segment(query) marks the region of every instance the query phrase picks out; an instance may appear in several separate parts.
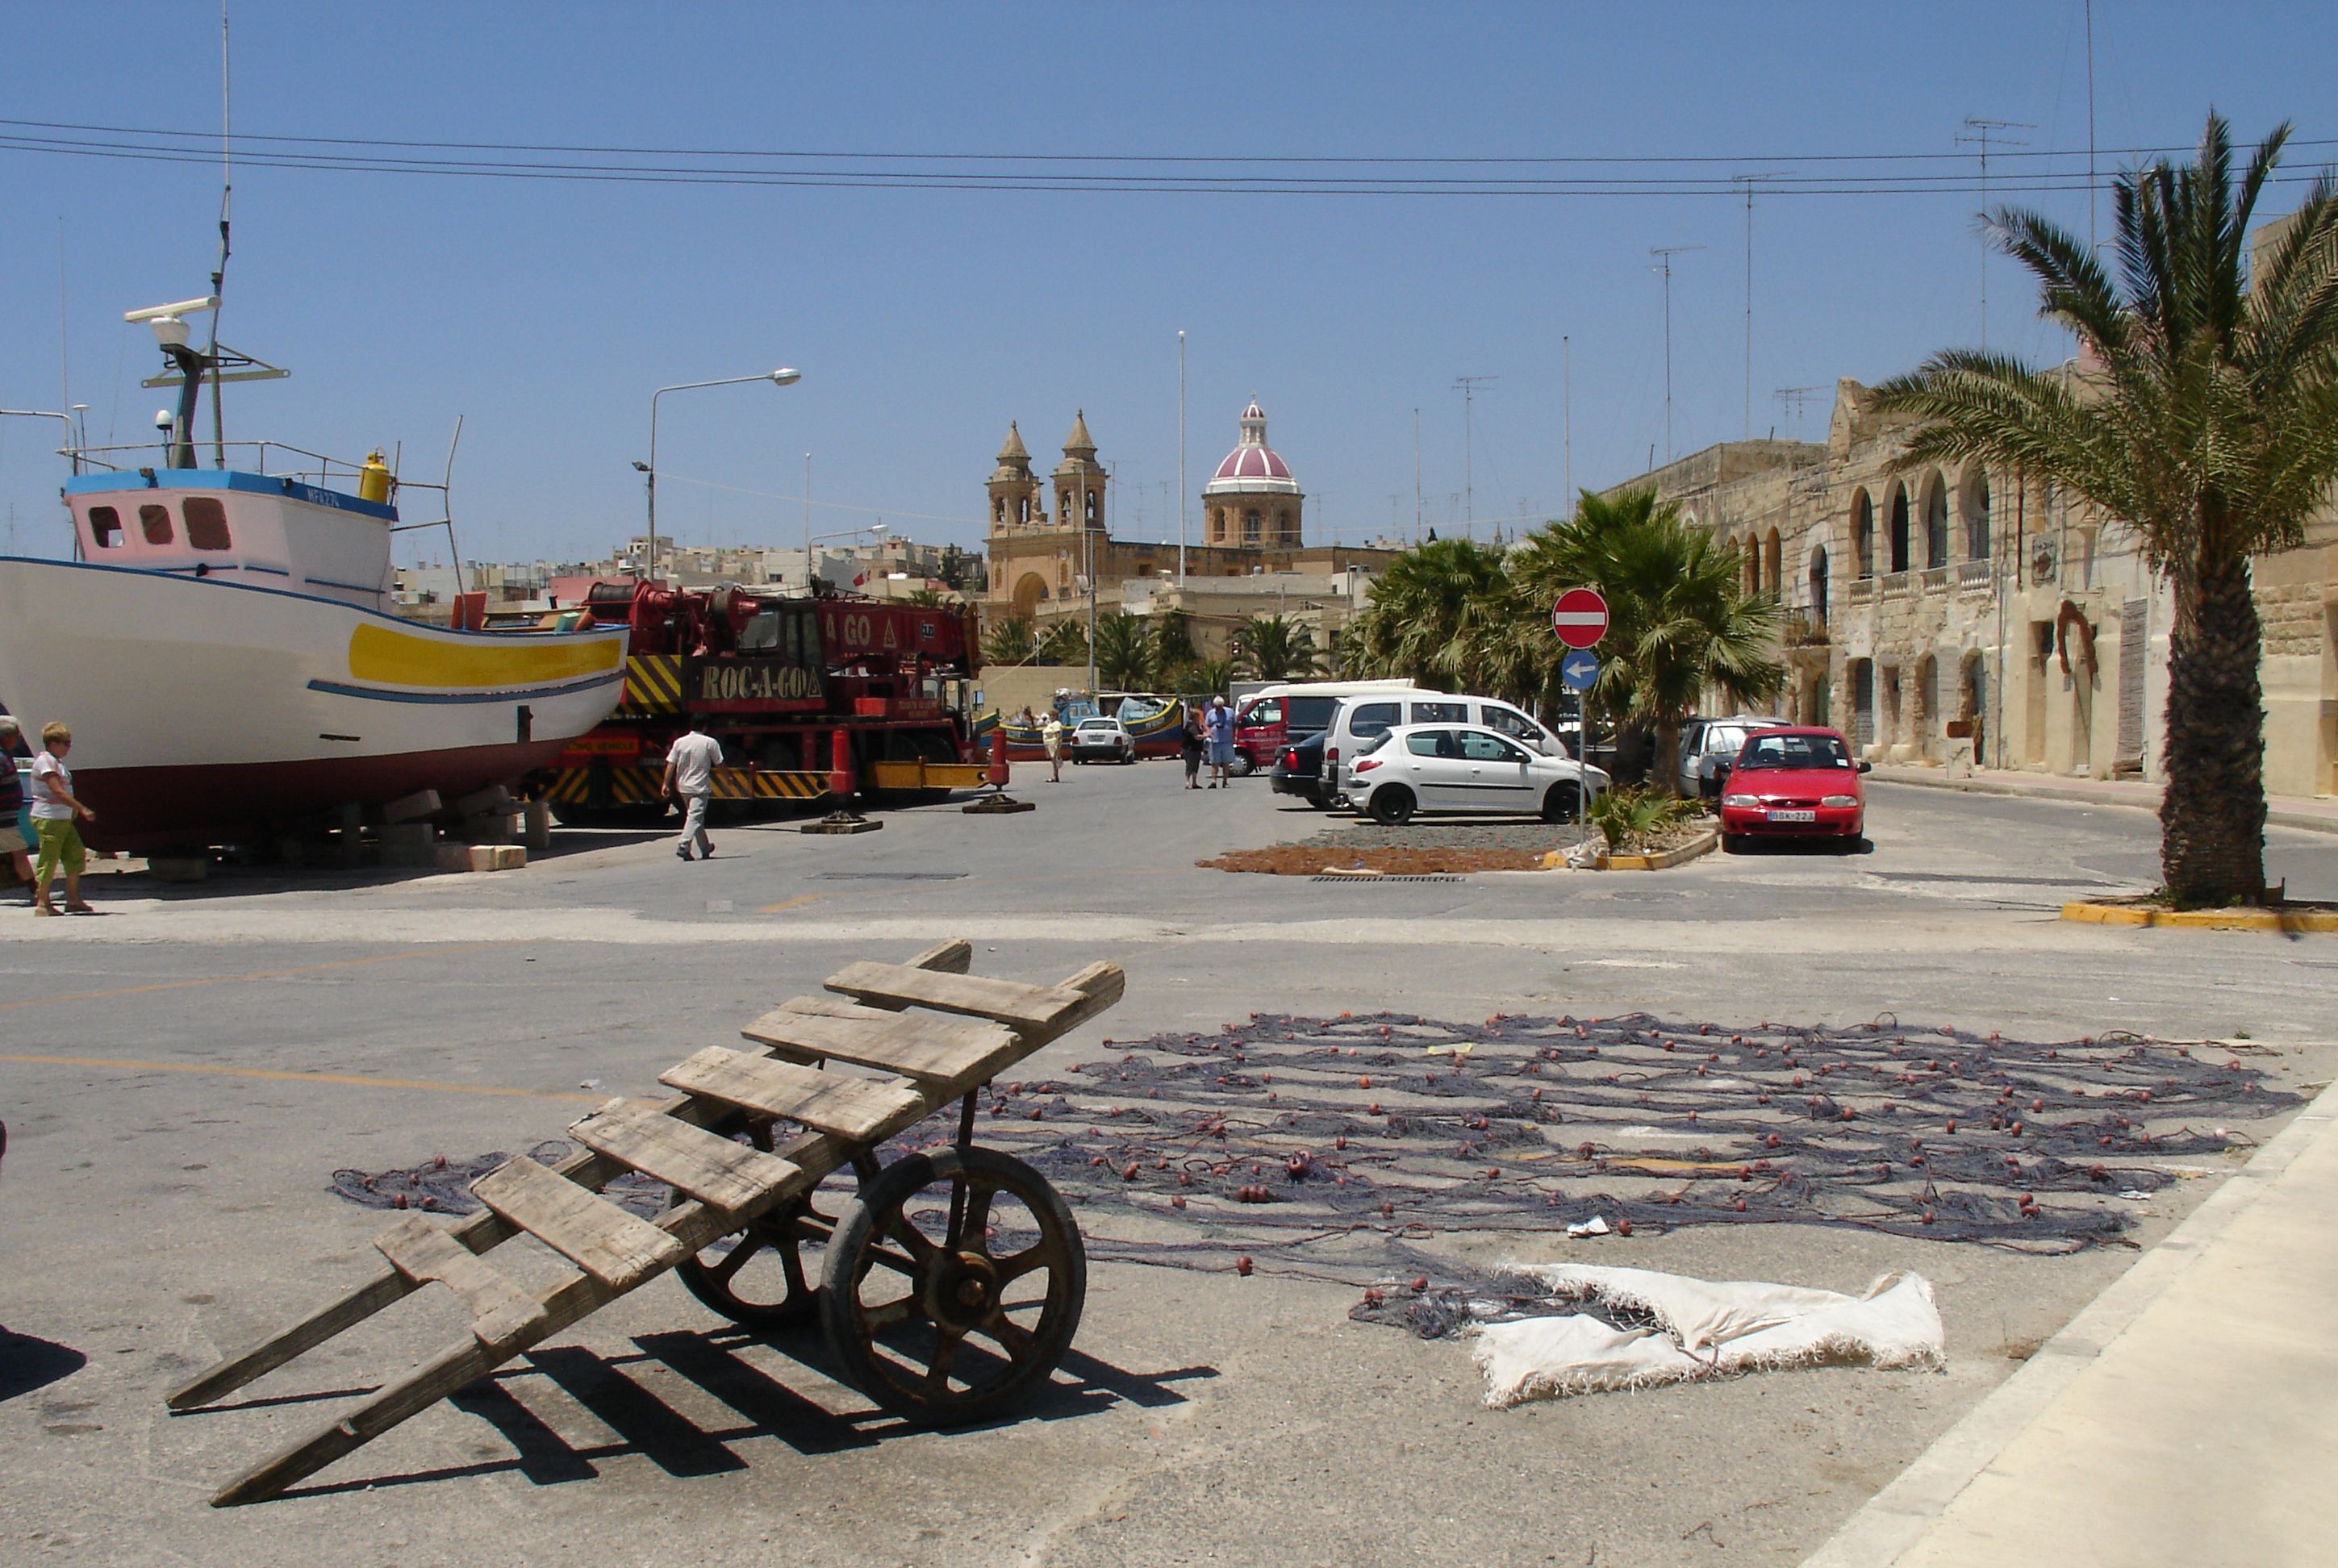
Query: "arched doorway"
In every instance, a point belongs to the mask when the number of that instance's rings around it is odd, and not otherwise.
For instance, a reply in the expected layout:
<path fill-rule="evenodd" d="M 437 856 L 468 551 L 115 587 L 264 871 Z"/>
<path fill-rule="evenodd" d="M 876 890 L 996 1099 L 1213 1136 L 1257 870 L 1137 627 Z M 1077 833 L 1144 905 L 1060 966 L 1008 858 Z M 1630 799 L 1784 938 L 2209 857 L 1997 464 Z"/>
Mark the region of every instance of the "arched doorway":
<path fill-rule="evenodd" d="M 1763 543 L 1763 573 L 1766 590 L 1774 597 L 1783 593 L 1782 563 L 1782 543 L 1779 532 L 1774 527 L 1769 530 Z"/>
<path fill-rule="evenodd" d="M 1928 476 L 1923 492 L 1923 509 L 1925 534 L 1925 557 L 1927 569 L 1940 569 L 1949 564 L 1950 537 L 1947 494 L 1941 475 L 1936 469 Z"/>
<path fill-rule="evenodd" d="M 1862 580 L 1873 578 L 1874 573 L 1874 524 L 1872 505 L 1867 493 L 1862 488 L 1855 492 L 1852 504 L 1851 530 L 1856 577 Z"/>
<path fill-rule="evenodd" d="M 1963 519 L 1967 559 L 1986 562 L 1991 555 L 1991 492 L 1985 468 L 1977 464 L 1966 470 L 1960 489 L 1960 511 Z"/>
<path fill-rule="evenodd" d="M 1912 739 L 1920 755 L 1929 759 L 1935 755 L 1939 740 L 1938 676 L 1938 660 L 1927 652 L 1916 665 L 1912 708 Z"/>
<path fill-rule="evenodd" d="M 1017 580 L 1013 596 L 1014 612 L 1018 617 L 1034 618 L 1039 604 L 1047 598 L 1047 588 L 1044 578 L 1036 573 L 1027 573 Z"/>
<path fill-rule="evenodd" d="M 1959 685 L 1959 719 L 1966 724 L 1972 741 L 1974 766 L 1988 766 L 1987 740 L 1987 700 L 1985 662 L 1980 652 L 1974 651 L 1964 653 Z"/>
<path fill-rule="evenodd" d="M 1877 701 L 1875 667 L 1871 660 L 1859 659 L 1851 662 L 1849 669 L 1853 703 L 1852 741 L 1862 750 L 1875 745 L 1877 731 Z"/>
<path fill-rule="evenodd" d="M 1822 632 L 1827 626 L 1830 610 L 1829 596 L 1829 564 L 1825 547 L 1822 544 L 1813 547 L 1809 559 L 1807 577 L 1811 617 L 1815 628 Z"/>

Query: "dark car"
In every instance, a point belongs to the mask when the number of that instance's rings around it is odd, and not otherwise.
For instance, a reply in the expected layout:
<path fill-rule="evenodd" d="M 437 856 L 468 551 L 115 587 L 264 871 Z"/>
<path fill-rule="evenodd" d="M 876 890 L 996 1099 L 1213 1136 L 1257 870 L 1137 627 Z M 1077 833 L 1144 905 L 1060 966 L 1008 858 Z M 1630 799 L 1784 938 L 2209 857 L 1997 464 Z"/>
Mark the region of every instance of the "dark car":
<path fill-rule="evenodd" d="M 1298 796 L 1318 809 L 1330 809 L 1337 798 L 1323 788 L 1321 774 L 1326 735 L 1321 731 L 1282 750 L 1271 774 L 1271 783 L 1273 793 Z"/>

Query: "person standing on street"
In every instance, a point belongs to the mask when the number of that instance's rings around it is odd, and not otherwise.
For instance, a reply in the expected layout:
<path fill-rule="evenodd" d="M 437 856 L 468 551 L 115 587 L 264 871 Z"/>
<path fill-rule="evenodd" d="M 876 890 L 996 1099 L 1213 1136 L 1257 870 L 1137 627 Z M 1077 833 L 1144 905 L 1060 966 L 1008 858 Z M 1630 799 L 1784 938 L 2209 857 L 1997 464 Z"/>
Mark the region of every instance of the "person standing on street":
<path fill-rule="evenodd" d="M 77 821 L 94 821 L 94 813 L 77 799 L 73 791 L 72 772 L 64 760 L 71 750 L 72 733 L 64 723 L 51 720 L 41 731 L 44 750 L 34 759 L 32 777 L 34 801 L 31 810 L 40 849 L 34 887 L 35 914 L 52 916 L 61 913 L 50 897 L 50 887 L 61 867 L 67 881 L 64 913 L 80 916 L 93 915 L 97 912 L 80 898 L 78 883 L 85 860 L 85 848 L 77 829 Z"/>
<path fill-rule="evenodd" d="M 1199 771 L 1205 753 L 1206 742 L 1201 713 L 1197 708 L 1189 705 L 1182 731 L 1182 752 L 1185 777 L 1184 789 L 1199 789 Z"/>
<path fill-rule="evenodd" d="M 9 857 L 17 878 L 25 883 L 35 906 L 40 902 L 26 838 L 19 828 L 19 817 L 25 804 L 23 786 L 16 773 L 14 749 L 20 732 L 17 720 L 0 713 L 0 853 Z"/>
<path fill-rule="evenodd" d="M 1212 769 L 1212 779 L 1209 788 L 1231 787 L 1230 770 L 1233 759 L 1234 716 L 1223 696 L 1213 697 L 1206 722 L 1209 762 Z"/>
<path fill-rule="evenodd" d="M 1059 712 L 1052 710 L 1043 724 L 1042 734 L 1046 752 L 1051 769 L 1051 782 L 1060 781 L 1061 754 L 1065 728 Z"/>
<path fill-rule="evenodd" d="M 720 743 L 704 732 L 702 720 L 693 719 L 689 731 L 673 743 L 666 757 L 662 789 L 665 798 L 677 800 L 684 808 L 684 824 L 675 855 L 685 862 L 692 860 L 693 843 L 701 858 L 712 858 L 713 845 L 704 828 L 711 792 L 712 770 L 724 760 Z"/>

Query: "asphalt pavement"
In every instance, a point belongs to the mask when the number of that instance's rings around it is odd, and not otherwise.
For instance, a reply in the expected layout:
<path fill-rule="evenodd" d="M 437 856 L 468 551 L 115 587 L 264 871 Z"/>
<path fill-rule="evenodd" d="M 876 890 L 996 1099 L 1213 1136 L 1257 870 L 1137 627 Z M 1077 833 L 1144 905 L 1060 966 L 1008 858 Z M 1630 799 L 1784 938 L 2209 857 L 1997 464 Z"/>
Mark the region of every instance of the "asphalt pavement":
<path fill-rule="evenodd" d="M 12 1136 L 0 1188 L 0 1544 L 25 1562 L 412 1563 L 591 1553 L 626 1562 L 957 1563 L 968 1555 L 1029 1563 L 1797 1562 L 1977 1404 L 2132 1260 L 2123 1249 L 2048 1259 L 1800 1225 L 1693 1230 L 1590 1248 L 1557 1239 L 1537 1254 L 1856 1289 L 1887 1268 L 1917 1268 L 1939 1288 L 1951 1364 L 1937 1377 L 1827 1369 L 1488 1413 L 1464 1349 L 1346 1321 L 1351 1289 L 1313 1280 L 1099 1266 L 1076 1361 L 1034 1417 L 952 1436 L 906 1431 L 827 1377 L 817 1347 L 751 1341 L 660 1281 L 502 1372 L 463 1407 L 427 1412 L 278 1503 L 216 1513 L 208 1493 L 359 1387 L 461 1331 L 452 1302 L 417 1301 L 201 1416 L 165 1416 L 164 1389 L 365 1274 L 382 1219 L 329 1191 L 332 1171 L 529 1148 L 609 1094 L 647 1093 L 655 1072 L 857 956 L 899 957 L 946 936 L 970 938 L 977 972 L 1046 981 L 1106 957 L 1128 969 L 1126 1001 L 1044 1059 L 1061 1066 L 1157 1030 L 1212 1029 L 1255 1011 L 1605 1012 L 1643 1007 L 1685 1021 L 1915 1019 L 2046 1037 L 2126 1029 L 2168 1037 L 2247 1036 L 2286 1083 L 2325 1081 L 2338 939 L 2078 926 L 2053 917 L 2063 898 L 2151 885 L 2155 825 L 2143 810 L 1877 786 L 1868 855 L 1715 855 L 1665 874 L 1511 873 L 1432 883 L 1329 883 L 1197 869 L 1194 861 L 1332 827 L 1256 781 L 1187 793 L 1171 764 L 1017 772 L 1032 814 L 972 818 L 948 806 L 889 814 L 879 833 L 817 838 L 775 825 L 718 828 L 715 859 L 684 866 L 653 835 L 563 833 L 560 851 L 516 872 L 460 877 L 241 871 L 189 889 L 101 881 L 102 919 L 43 922 L 2 909 L 0 1111 Z M 2338 839 L 2275 829 L 2270 860 L 2298 897 L 2338 897 Z M 2219 1183 L 2212 1173 L 2141 1205 L 2137 1240 L 2155 1241 Z"/>

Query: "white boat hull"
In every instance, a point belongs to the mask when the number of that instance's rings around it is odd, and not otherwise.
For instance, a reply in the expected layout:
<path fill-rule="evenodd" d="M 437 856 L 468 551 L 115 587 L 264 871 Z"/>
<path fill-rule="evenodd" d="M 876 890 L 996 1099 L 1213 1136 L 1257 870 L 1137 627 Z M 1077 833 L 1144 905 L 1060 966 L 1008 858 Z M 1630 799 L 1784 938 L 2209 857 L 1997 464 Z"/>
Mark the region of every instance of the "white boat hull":
<path fill-rule="evenodd" d="M 0 557 L 0 701 L 35 740 L 42 723 L 61 720 L 72 727 L 77 789 L 99 815 L 88 836 L 102 847 L 210 842 L 341 806 L 377 804 L 427 787 L 452 796 L 517 778 L 602 721 L 622 695 L 626 632 L 495 633 L 447 632 L 329 599 L 181 575 L 71 563 Z"/>

